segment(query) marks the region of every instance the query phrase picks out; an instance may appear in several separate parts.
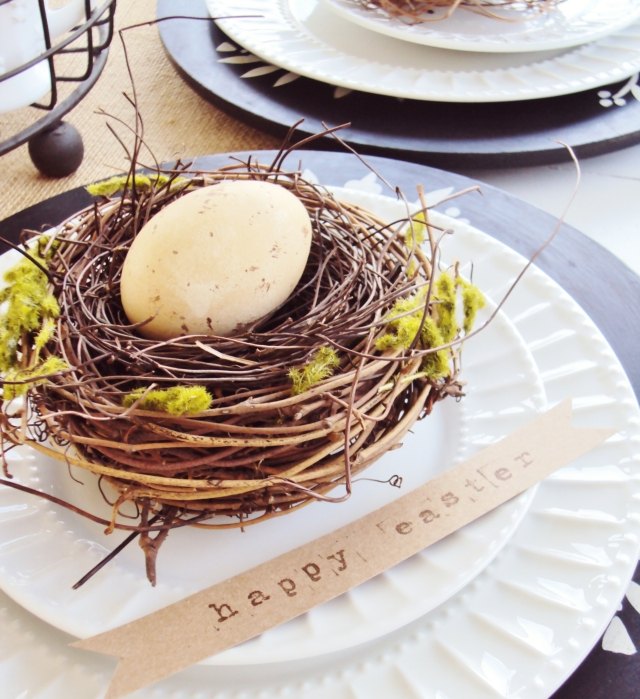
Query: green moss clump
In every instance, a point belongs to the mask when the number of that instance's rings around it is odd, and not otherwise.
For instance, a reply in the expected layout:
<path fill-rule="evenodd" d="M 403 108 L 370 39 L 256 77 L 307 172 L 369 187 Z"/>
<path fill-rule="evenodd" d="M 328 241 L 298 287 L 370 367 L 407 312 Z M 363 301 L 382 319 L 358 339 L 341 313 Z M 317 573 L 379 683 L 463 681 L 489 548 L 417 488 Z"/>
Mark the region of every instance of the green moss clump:
<path fill-rule="evenodd" d="M 49 328 L 52 322 L 59 316 L 60 310 L 57 301 L 48 289 L 48 277 L 41 267 L 24 257 L 4 274 L 4 280 L 8 285 L 0 291 L 0 303 L 6 304 L 4 311 L 0 317 L 0 371 L 4 372 L 12 368 L 17 364 L 20 344 L 25 336 L 43 330 L 43 323 Z M 39 241 L 28 250 L 29 256 L 45 269 L 48 261 L 43 242 Z M 43 337 L 38 344 L 43 345 Z"/>
<path fill-rule="evenodd" d="M 465 280 L 458 278 L 462 288 L 463 316 L 463 329 L 467 335 L 472 329 L 475 322 L 478 311 L 486 305 L 486 300 L 479 288 Z"/>
<path fill-rule="evenodd" d="M 332 347 L 320 347 L 314 354 L 310 361 L 301 367 L 294 367 L 289 370 L 288 375 L 292 385 L 291 389 L 292 395 L 298 395 L 303 393 L 323 380 L 330 377 L 338 366 L 340 362 L 337 352 Z"/>
<path fill-rule="evenodd" d="M 421 369 L 427 377 L 433 380 L 447 377 L 451 374 L 450 357 L 450 351 L 447 349 L 439 349 L 426 355 L 422 361 Z M 441 347 L 445 342 L 442 334 L 435 320 L 431 317 L 427 317 L 422 328 L 421 337 L 421 342 L 424 348 L 436 348 Z"/>
<path fill-rule="evenodd" d="M 463 279 L 458 274 L 454 277 L 447 272 L 442 272 L 433 283 L 429 313 L 425 313 L 426 288 L 396 301 L 387 316 L 387 331 L 376 340 L 375 346 L 379 351 L 396 350 L 407 350 L 411 348 L 437 350 L 425 356 L 421 370 L 430 380 L 449 376 L 451 372 L 450 361 L 452 357 L 451 350 L 443 346 L 455 341 L 463 330 L 466 335 L 471 331 L 478 311 L 485 303 L 484 297 L 478 288 Z M 459 298 L 462 302 L 462 328 L 458 323 L 457 310 Z"/>
<path fill-rule="evenodd" d="M 44 383 L 48 377 L 68 367 L 64 360 L 53 356 L 40 362 L 40 354 L 49 341 L 53 338 L 60 310 L 58 302 L 49 289 L 49 281 L 45 270 L 56 248 L 44 235 L 36 241 L 28 250 L 29 257 L 24 257 L 4 274 L 4 280 L 8 285 L 0 291 L 0 303 L 4 304 L 0 318 L 0 371 L 4 376 L 2 395 L 5 401 L 27 393 L 30 386 Z"/>
<path fill-rule="evenodd" d="M 170 183 L 170 190 L 181 185 L 189 184 L 190 180 L 184 177 L 178 177 L 172 178 L 167 175 L 161 174 L 151 175 L 139 174 L 135 174 L 133 178 L 129 175 L 115 176 L 89 185 L 85 188 L 89 194 L 96 197 L 109 197 L 134 185 L 136 189 L 143 190 L 160 189 Z"/>
<path fill-rule="evenodd" d="M 375 342 L 376 349 L 382 351 L 392 349 L 409 349 L 418 338 L 424 313 L 424 306 L 426 298 L 426 290 L 422 289 L 417 292 L 406 297 L 397 299 L 386 317 L 388 332 L 379 337 Z"/>
<path fill-rule="evenodd" d="M 211 406 L 212 398 L 206 388 L 199 385 L 193 386 L 177 386 L 165 389 L 156 389 L 148 391 L 144 388 L 135 389 L 123 397 L 123 407 L 130 407 L 139 400 L 137 407 L 141 409 L 156 412 L 162 412 L 176 416 L 195 414 L 205 411 Z"/>
<path fill-rule="evenodd" d="M 378 338 L 375 343 L 376 349 L 382 351 L 392 349 L 408 349 L 417 338 L 421 330 L 421 326 L 422 318 L 421 314 L 412 314 L 391 322 L 388 326 L 391 332 L 387 332 Z"/>
<path fill-rule="evenodd" d="M 51 356 L 33 367 L 24 369 L 16 368 L 12 368 L 5 372 L 3 383 L 3 399 L 7 401 L 25 395 L 32 386 L 46 383 L 52 376 L 69 368 L 67 363 L 62 359 L 55 356 Z"/>
<path fill-rule="evenodd" d="M 426 211 L 421 211 L 412 216 L 404 236 L 404 243 L 407 248 L 411 250 L 422 245 L 426 238 L 427 228 Z"/>
<path fill-rule="evenodd" d="M 456 316 L 456 283 L 449 273 L 442 272 L 434 283 L 433 298 L 437 302 L 434 306 L 436 323 L 445 344 L 454 340 L 459 331 Z"/>

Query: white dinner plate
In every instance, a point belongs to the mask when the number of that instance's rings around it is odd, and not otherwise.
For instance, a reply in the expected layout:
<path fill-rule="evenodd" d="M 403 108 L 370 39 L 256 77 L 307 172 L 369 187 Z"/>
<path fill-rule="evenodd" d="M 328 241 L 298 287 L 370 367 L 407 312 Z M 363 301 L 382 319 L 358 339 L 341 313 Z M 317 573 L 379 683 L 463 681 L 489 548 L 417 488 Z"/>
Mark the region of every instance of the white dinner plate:
<path fill-rule="evenodd" d="M 354 493 L 346 504 L 315 503 L 296 512 L 245 529 L 210 531 L 186 527 L 172 532 L 158 555 L 158 584 L 153 589 L 146 580 L 142 555 L 134 544 L 77 591 L 70 587 L 126 535 L 104 537 L 103 528 L 61 508 L 6 488 L 0 491 L 0 588 L 31 612 L 64 632 L 84 638 L 130 621 L 314 539 L 401 496 L 487 444 L 495 442 L 532 417 L 545 403 L 544 391 L 528 347 L 503 313 L 463 351 L 464 380 L 468 385 L 465 400 L 440 402 L 428 418 L 417 423 L 400 448 L 391 451 L 357 478 Z M 332 652 L 370 641 L 422 616 L 453 595 L 483 570 L 504 546 L 523 517 L 534 493 L 527 492 L 350 594 L 314 609 L 304 622 L 284 625 L 258 640 L 215 656 L 208 662 L 219 663 L 284 661 Z M 19 481 L 58 496 L 108 520 L 111 511 L 103 502 L 94 476 L 68 467 L 22 447 L 8 454 L 9 469 Z M 387 481 L 398 473 L 402 478 L 402 488 L 390 487 Z M 8 253 L 6 262 L 16 257 L 16 253 Z M 488 317 L 488 306 L 478 318 Z"/>
<path fill-rule="evenodd" d="M 322 0 L 341 17 L 372 31 L 406 41 L 439 48 L 465 51 L 517 53 L 567 48 L 594 41 L 625 28 L 640 17 L 640 2 L 636 0 L 562 0 L 546 11 L 524 5 L 487 7 L 492 16 L 480 12 L 469 5 L 458 8 L 448 17 L 446 6 L 434 9 L 431 13 L 423 15 L 423 21 L 413 22 L 393 16 L 381 9 L 367 9 L 359 0 Z"/>
<path fill-rule="evenodd" d="M 422 618 L 377 641 L 329 656 L 262 666 L 193 667 L 135 694 L 136 699 L 276 699 L 294 696 L 315 699 L 452 697 L 546 699 L 573 671 L 596 642 L 618 607 L 638 558 L 640 415 L 633 391 L 615 355 L 593 322 L 560 286 L 534 266 L 525 275 L 503 309 L 533 354 L 551 404 L 572 396 L 578 425 L 615 426 L 619 434 L 544 482 L 538 487 L 530 509 L 500 555 L 461 592 Z M 2 681 L 7 696 L 27 696 L 37 699 L 62 699 L 72 691 L 85 699 L 102 698 L 115 664 L 111 659 L 66 647 L 71 638 L 34 618 L 4 596 L 0 598 Z M 492 297 L 499 298 L 523 266 L 523 258 L 505 245 L 460 221 L 450 220 L 457 233 L 447 241 L 448 256 L 474 259 L 476 279 Z M 396 200 L 362 193 L 348 195 L 391 219 L 401 211 Z M 269 642 L 276 630 L 262 635 Z M 464 213 L 464 201 L 456 203 Z"/>
<path fill-rule="evenodd" d="M 640 22 L 601 39 L 576 48 L 514 54 L 452 51 L 422 46 L 375 33 L 342 19 L 319 0 L 206 0 L 209 12 L 216 20 L 222 31 L 245 49 L 267 62 L 303 76 L 345 88 L 396 97 L 447 102 L 501 102 L 543 98 L 574 93 L 623 80 L 640 69 Z M 396 118 L 402 119 L 402 105 Z"/>

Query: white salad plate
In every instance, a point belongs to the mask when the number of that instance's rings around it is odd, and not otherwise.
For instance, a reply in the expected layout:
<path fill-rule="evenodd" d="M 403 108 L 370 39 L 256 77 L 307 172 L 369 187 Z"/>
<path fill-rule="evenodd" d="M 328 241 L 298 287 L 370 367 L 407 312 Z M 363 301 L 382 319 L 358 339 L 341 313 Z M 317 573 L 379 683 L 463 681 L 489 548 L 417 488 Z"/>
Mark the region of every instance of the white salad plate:
<path fill-rule="evenodd" d="M 192 667 L 134 695 L 146 699 L 185 699 L 200 696 L 210 699 L 273 699 L 290 695 L 313 699 L 453 697 L 542 699 L 549 696 L 577 667 L 600 636 L 619 605 L 638 559 L 640 521 L 640 414 L 633 391 L 615 355 L 595 325 L 566 292 L 535 266 L 527 271 L 502 309 L 504 317 L 477 336 L 492 346 L 493 361 L 484 366 L 494 390 L 481 392 L 487 410 L 474 412 L 473 418 L 493 425 L 497 413 L 502 427 L 508 431 L 537 408 L 535 391 L 528 411 L 513 399 L 512 391 L 519 383 L 511 369 L 541 377 L 549 406 L 572 397 L 576 425 L 615 427 L 617 435 L 539 484 L 521 521 L 493 561 L 448 600 L 426 614 L 380 638 L 336 652 L 279 663 L 257 664 L 249 643 L 237 648 L 237 653 L 248 652 L 244 663 Z M 102 697 L 115 662 L 66 646 L 72 638 L 35 618 L 6 597 L 0 597 L 2 678 L 7 695 L 57 699 L 72 691 L 86 699 Z M 461 220 L 437 216 L 456 232 L 444 242 L 445 259 L 473 260 L 475 280 L 493 300 L 502 298 L 525 263 L 524 257 Z M 339 613 L 376 590 L 376 579 L 335 601 L 340 605 L 326 619 L 327 604 L 254 640 L 255 645 L 287 643 L 287 635 L 309 633 L 316 625 L 339 624 Z M 0 490 L 1 532 L 13 518 L 39 516 L 36 509 L 54 510 L 48 503 L 22 497 L 16 504 L 12 490 Z M 404 215 L 404 206 L 391 198 L 351 190 L 340 194 L 392 220 Z M 24 563 L 19 548 L 33 546 L 27 533 L 22 540 L 9 537 L 9 546 Z M 66 514 L 56 511 L 49 518 L 50 528 L 67 527 Z M 6 551 L 2 551 L 3 580 L 13 566 Z M 465 374 L 473 355 L 471 340 L 465 348 Z M 380 597 L 376 613 L 383 617 L 389 608 Z M 515 351 L 515 359 L 505 359 L 502 342 Z M 470 382 L 465 403 L 474 403 L 473 386 Z M 72 561 L 66 559 L 57 566 L 61 576 Z M 87 613 L 102 600 L 98 597 L 86 605 Z M 114 578 L 113 585 L 125 585 L 127 580 Z M 371 611 L 365 603 L 361 623 Z M 433 580 L 422 580 L 425 592 Z M 77 550 L 80 556 L 84 543 L 78 541 Z"/>
<path fill-rule="evenodd" d="M 464 380 L 469 386 L 463 401 L 448 400 L 437 405 L 429 417 L 417 423 L 399 449 L 392 450 L 359 477 L 347 505 L 315 503 L 285 517 L 276 518 L 251 528 L 214 531 L 183 527 L 171 533 L 158 554 L 158 584 L 152 588 L 145 577 L 143 557 L 137 545 L 131 545 L 77 591 L 71 587 L 127 534 L 105 536 L 103 527 L 41 499 L 27 498 L 20 490 L 0 490 L 0 588 L 27 610 L 64 632 L 84 638 L 128 622 L 315 539 L 403 495 L 488 444 L 499 440 L 545 407 L 545 394 L 535 364 L 522 338 L 502 313 L 463 352 Z M 209 663 L 277 662 L 318 655 L 368 642 L 422 616 L 461 589 L 490 563 L 514 532 L 525 513 L 534 493 L 529 491 L 365 585 L 310 612 L 303 626 L 298 622 L 271 631 L 257 640 L 215 656 Z M 7 458 L 11 474 L 22 483 L 65 500 L 108 520 L 112 511 L 103 501 L 95 476 L 42 456 L 27 447 L 11 451 Z M 388 482 L 399 474 L 403 486 L 394 488 Z M 7 263 L 18 256 L 13 252 L 6 255 Z M 490 314 L 489 306 L 478 319 Z"/>
<path fill-rule="evenodd" d="M 267 62 L 297 74 L 343 88 L 402 98 L 448 102 L 502 102 L 543 98 L 576 93 L 626 79 L 640 68 L 640 21 L 594 42 L 576 48 L 513 54 L 451 51 L 422 46 L 375 33 L 340 18 L 322 0 L 206 0 L 209 12 L 223 32 L 243 48 Z M 399 106 L 398 119 L 403 117 Z"/>
<path fill-rule="evenodd" d="M 469 5 L 458 8 L 447 17 L 447 7 L 435 8 L 431 13 L 422 15 L 422 21 L 414 22 L 393 16 L 381 9 L 366 8 L 357 0 L 322 0 L 341 17 L 369 30 L 402 40 L 437 48 L 478 52 L 507 52 L 511 53 L 541 51 L 568 48 L 594 41 L 625 28 L 640 18 L 640 2 L 636 0 L 560 0 L 555 6 L 545 10 L 527 7 L 524 2 L 517 6 L 500 7 L 498 3 L 485 9 L 489 15 Z"/>

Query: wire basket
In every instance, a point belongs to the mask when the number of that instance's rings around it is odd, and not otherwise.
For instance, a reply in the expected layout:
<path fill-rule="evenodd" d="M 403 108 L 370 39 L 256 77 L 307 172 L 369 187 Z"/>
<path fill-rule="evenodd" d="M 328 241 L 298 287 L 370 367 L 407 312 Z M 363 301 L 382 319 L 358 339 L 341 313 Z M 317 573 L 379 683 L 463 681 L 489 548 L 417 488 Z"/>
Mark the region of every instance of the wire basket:
<path fill-rule="evenodd" d="M 0 0 L 0 10 L 20 22 L 27 12 L 33 13 L 31 33 L 37 32 L 41 50 L 34 56 L 16 66 L 2 72 L 3 47 L 0 43 L 0 112 L 12 110 L 6 100 L 7 96 L 15 97 L 16 91 L 27 87 L 34 74 L 46 81 L 45 89 L 36 100 L 27 105 L 14 107 L 20 110 L 19 119 L 11 121 L 20 125 L 8 134 L 0 132 L 0 156 L 28 142 L 33 163 L 48 174 L 39 164 L 38 146 L 47 147 L 46 141 L 36 138 L 59 127 L 63 116 L 76 106 L 92 88 L 105 66 L 113 33 L 116 0 L 81 0 L 78 22 L 62 33 L 55 34 L 51 19 L 51 11 L 44 0 Z M 80 165 L 83 152 L 81 137 L 76 133 L 75 138 L 68 139 L 75 152 L 67 153 L 68 175 Z M 65 154 L 57 153 L 56 158 L 65 160 Z M 5 98 L 3 109 L 3 93 Z"/>

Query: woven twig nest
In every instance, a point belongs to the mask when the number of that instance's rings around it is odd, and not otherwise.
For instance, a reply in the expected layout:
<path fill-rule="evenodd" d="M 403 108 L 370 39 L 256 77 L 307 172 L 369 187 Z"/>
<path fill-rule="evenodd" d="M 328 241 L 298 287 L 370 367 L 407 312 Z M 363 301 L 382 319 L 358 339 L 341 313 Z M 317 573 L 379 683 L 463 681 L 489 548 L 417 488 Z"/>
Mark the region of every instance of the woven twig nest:
<path fill-rule="evenodd" d="M 564 0 L 351 0 L 356 4 L 368 10 L 411 23 L 417 23 L 441 20 L 449 17 L 458 9 L 466 9 L 474 11 L 489 17 L 504 19 L 497 11 L 506 9 L 516 11 L 527 11 L 546 12 Z"/>
<path fill-rule="evenodd" d="M 1 344 L 16 366 L 8 370 L 5 356 L 4 405 L 1 427 L 5 453 L 11 444 L 27 444 L 68 464 L 93 472 L 115 490 L 111 528 L 137 529 L 141 535 L 150 579 L 154 579 L 155 552 L 160 541 L 173 527 L 206 522 L 208 526 L 242 526 L 287 512 L 318 499 L 342 501 L 351 491 L 352 477 L 399 443 L 410 427 L 444 397 L 462 395 L 458 374 L 458 348 L 465 322 L 450 327 L 455 314 L 449 294 L 458 283 L 455 271 L 436 276 L 438 257 L 437 232 L 430 228 L 426 255 L 416 241 L 425 219 L 388 225 L 362 209 L 338 201 L 323 188 L 303 180 L 297 172 L 285 172 L 248 161 L 213 172 L 130 179 L 123 193 L 98 197 L 95 204 L 30 246 L 30 259 L 22 262 L 43 279 L 46 290 L 34 327 L 21 327 L 17 346 L 9 347 L 10 320 L 5 322 Z M 124 257 L 139 229 L 160 209 L 191 190 L 231 179 L 256 179 L 276 183 L 292 191 L 306 207 L 314 226 L 311 253 L 304 275 L 286 304 L 236 337 L 186 336 L 164 341 L 144 338 L 124 315 L 118 290 Z M 124 503 L 136 504 L 138 523 L 119 522 Z M 28 410 L 18 411 L 8 399 L 26 393 Z M 159 394 L 166 398 L 173 389 L 180 394 L 175 402 L 153 403 Z M 204 409 L 197 401 L 200 389 L 210 397 Z"/>

